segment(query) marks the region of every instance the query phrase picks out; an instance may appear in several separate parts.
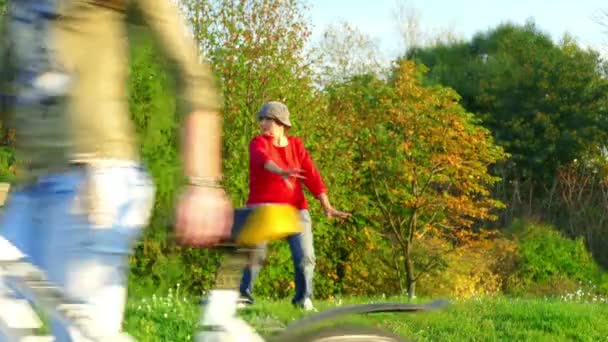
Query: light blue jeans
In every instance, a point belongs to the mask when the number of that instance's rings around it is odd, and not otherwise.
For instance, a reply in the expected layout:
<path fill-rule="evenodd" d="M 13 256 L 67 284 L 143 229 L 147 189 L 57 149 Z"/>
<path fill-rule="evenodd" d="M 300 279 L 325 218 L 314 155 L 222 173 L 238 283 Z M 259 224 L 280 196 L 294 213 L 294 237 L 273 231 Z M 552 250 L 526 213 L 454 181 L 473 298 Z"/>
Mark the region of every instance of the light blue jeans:
<path fill-rule="evenodd" d="M 122 161 L 121 164 L 88 169 L 76 167 L 71 171 L 42 178 L 36 183 L 13 191 L 9 194 L 0 222 L 0 234 L 26 255 L 30 262 L 44 270 L 50 280 L 63 288 L 67 295 L 73 299 L 88 304 L 87 314 L 92 320 L 96 336 L 114 336 L 120 333 L 123 319 L 126 300 L 128 257 L 148 221 L 154 198 L 154 186 L 147 172 L 137 164 Z M 57 342 L 72 342 L 76 336 L 69 333 L 67 328 L 58 322 L 51 322 L 51 330 Z M 96 189 L 86 193 L 83 189 Z"/>
<path fill-rule="evenodd" d="M 311 218 L 308 210 L 300 210 L 300 220 L 302 227 L 302 232 L 288 237 L 287 240 L 289 244 L 294 266 L 295 290 L 295 295 L 292 300 L 292 304 L 301 303 L 304 299 L 313 297 L 313 279 L 315 263 L 315 258 L 312 229 Z M 252 293 L 254 283 L 259 273 L 262 264 L 266 257 L 267 246 L 265 244 L 260 246 L 253 254 L 250 262 L 243 272 L 240 288 L 241 295 L 253 300 Z"/>

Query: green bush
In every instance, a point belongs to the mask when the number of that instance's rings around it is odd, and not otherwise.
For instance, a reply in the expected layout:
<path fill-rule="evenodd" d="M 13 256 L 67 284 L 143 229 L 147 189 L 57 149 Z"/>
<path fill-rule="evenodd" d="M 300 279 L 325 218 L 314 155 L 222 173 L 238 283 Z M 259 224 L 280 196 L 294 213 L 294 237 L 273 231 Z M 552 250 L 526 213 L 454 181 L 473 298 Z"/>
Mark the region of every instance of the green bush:
<path fill-rule="evenodd" d="M 213 285 L 217 269 L 220 262 L 220 255 L 214 250 L 190 248 L 186 248 L 176 245 L 162 233 L 156 233 L 151 230 L 136 248 L 135 252 L 130 261 L 130 291 L 146 295 L 156 294 L 161 295 L 168 293 L 170 289 L 175 287 L 179 284 L 181 290 L 185 294 L 192 296 L 199 297 Z"/>
<path fill-rule="evenodd" d="M 7 182 L 9 183 L 13 181 L 15 176 L 14 172 L 12 168 L 15 162 L 15 154 L 13 148 L 6 146 L 0 146 L 0 182 Z"/>
<path fill-rule="evenodd" d="M 503 287 L 504 280 L 512 270 L 517 248 L 514 242 L 505 238 L 502 234 L 494 234 L 454 247 L 451 243 L 443 239 L 435 238 L 421 239 L 418 253 L 427 255 L 431 260 L 435 259 L 442 264 L 430 272 L 422 276 L 418 283 L 418 295 L 428 297 L 445 296 L 458 298 L 485 297 L 500 295 Z"/>
<path fill-rule="evenodd" d="M 553 227 L 542 223 L 517 221 L 507 230 L 518 245 L 518 255 L 513 272 L 508 280 L 506 292 L 516 294 L 529 294 L 558 295 L 573 291 L 579 287 L 604 287 L 606 277 L 595 262 L 586 248 L 582 238 L 570 239 L 564 236 Z"/>
<path fill-rule="evenodd" d="M 295 288 L 293 272 L 293 266 L 289 246 L 286 241 L 280 241 L 269 244 L 267 251 L 268 255 L 266 260 L 263 265 L 258 278 L 254 285 L 254 296 L 259 297 L 275 299 L 285 298 L 293 295 L 293 289 Z"/>

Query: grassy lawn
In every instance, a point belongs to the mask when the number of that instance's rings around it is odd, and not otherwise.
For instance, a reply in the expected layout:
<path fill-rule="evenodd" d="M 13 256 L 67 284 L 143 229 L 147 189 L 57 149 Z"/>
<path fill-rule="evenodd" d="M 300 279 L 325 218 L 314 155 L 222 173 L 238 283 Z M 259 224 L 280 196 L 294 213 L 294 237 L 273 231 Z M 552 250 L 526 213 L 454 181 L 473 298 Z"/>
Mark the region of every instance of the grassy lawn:
<path fill-rule="evenodd" d="M 477 299 L 451 302 L 448 307 L 436 312 L 409 314 L 379 314 L 349 317 L 346 322 L 375 325 L 419 341 L 608 341 L 608 302 L 587 303 L 558 300 L 497 298 L 495 299 Z M 199 308 L 195 299 L 186 299 L 174 293 L 164 297 L 134 298 L 128 304 L 126 323 L 126 329 L 140 341 L 191 341 L 199 313 Z M 291 307 L 288 300 L 279 302 L 263 301 L 239 313 L 251 324 L 265 333 L 278 329 L 305 314 Z M 346 300 L 320 301 L 315 303 L 319 311 L 341 305 L 353 303 L 365 303 L 383 301 L 406 301 L 398 298 L 384 299 L 365 299 L 358 298 Z"/>

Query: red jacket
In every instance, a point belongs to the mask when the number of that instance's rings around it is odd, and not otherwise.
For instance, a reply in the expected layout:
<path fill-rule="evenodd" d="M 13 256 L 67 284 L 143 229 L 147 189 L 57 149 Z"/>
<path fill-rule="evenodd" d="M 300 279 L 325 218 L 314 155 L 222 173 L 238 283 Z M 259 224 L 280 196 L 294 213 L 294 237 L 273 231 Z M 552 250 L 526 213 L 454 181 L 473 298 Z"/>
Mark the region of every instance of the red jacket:
<path fill-rule="evenodd" d="M 277 203 L 290 204 L 299 209 L 308 209 L 308 204 L 303 192 L 302 183 L 316 197 L 327 190 L 319 172 L 315 166 L 308 152 L 299 138 L 295 137 L 288 137 L 288 145 L 284 147 L 278 147 L 274 145 L 270 136 L 260 135 L 253 138 L 249 146 L 249 197 L 247 201 L 247 205 L 266 203 Z M 306 179 L 289 178 L 288 181 L 294 186 L 290 188 L 282 177 L 266 170 L 263 165 L 270 159 L 282 169 L 298 168 L 305 170 L 302 174 Z"/>

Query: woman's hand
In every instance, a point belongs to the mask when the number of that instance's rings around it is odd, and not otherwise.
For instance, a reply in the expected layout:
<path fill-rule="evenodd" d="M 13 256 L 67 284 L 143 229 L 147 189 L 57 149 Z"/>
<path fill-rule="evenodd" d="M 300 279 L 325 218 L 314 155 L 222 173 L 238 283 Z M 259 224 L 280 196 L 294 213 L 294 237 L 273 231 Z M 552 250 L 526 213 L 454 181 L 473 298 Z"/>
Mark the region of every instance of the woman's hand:
<path fill-rule="evenodd" d="M 347 218 L 351 216 L 351 214 L 349 213 L 344 212 L 336 210 L 336 209 L 330 206 L 331 207 L 323 207 L 324 212 L 327 218 Z"/>
<path fill-rule="evenodd" d="M 268 171 L 278 175 L 284 179 L 288 179 L 292 177 L 302 179 L 306 178 L 303 174 L 305 170 L 298 168 L 281 169 L 277 164 L 270 160 L 264 164 L 264 168 Z"/>
<path fill-rule="evenodd" d="M 303 179 L 307 178 L 301 174 L 305 172 L 305 170 L 297 168 L 292 168 L 290 169 L 284 169 L 280 171 L 280 175 L 284 178 L 287 179 L 292 177 L 294 178 Z"/>
<path fill-rule="evenodd" d="M 272 161 L 268 161 L 264 164 L 264 168 L 268 171 L 278 175 L 282 177 L 286 184 L 290 189 L 294 189 L 294 185 L 290 179 L 292 178 L 303 179 L 307 178 L 301 174 L 306 171 L 298 168 L 282 169 Z"/>
<path fill-rule="evenodd" d="M 332 206 L 326 193 L 321 193 L 318 197 L 326 217 L 331 218 L 346 218 L 352 216 L 350 215 L 352 214 L 336 210 L 333 206 Z"/>

